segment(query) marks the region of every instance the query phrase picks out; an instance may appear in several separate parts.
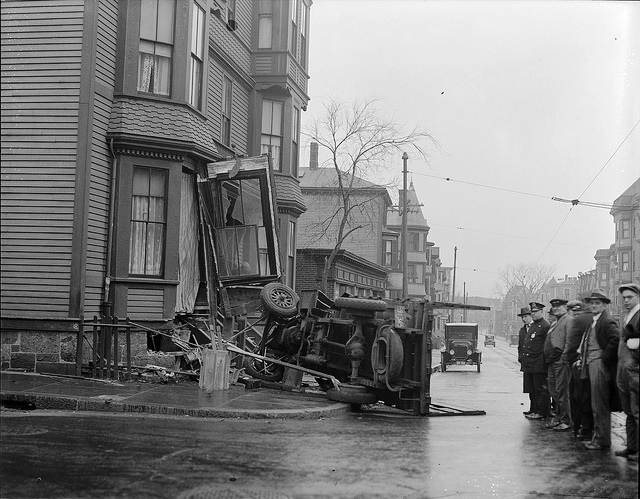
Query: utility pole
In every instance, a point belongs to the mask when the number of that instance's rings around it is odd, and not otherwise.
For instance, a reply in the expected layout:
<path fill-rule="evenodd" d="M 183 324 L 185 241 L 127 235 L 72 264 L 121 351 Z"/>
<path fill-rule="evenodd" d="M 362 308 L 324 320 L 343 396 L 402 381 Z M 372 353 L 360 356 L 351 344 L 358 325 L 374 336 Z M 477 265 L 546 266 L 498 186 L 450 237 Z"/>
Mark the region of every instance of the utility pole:
<path fill-rule="evenodd" d="M 403 281 L 402 298 L 404 299 L 408 298 L 408 284 L 407 275 L 408 271 L 407 252 L 407 210 L 407 165 L 408 155 L 405 151 L 402 156 L 403 164 L 403 186 L 401 207 L 402 221 L 401 247 L 402 269 L 402 283 Z"/>
<path fill-rule="evenodd" d="M 452 297 L 452 303 L 455 303 L 455 296 L 456 276 L 456 270 L 457 250 L 457 246 L 455 246 L 454 249 L 454 257 L 453 276 Z"/>

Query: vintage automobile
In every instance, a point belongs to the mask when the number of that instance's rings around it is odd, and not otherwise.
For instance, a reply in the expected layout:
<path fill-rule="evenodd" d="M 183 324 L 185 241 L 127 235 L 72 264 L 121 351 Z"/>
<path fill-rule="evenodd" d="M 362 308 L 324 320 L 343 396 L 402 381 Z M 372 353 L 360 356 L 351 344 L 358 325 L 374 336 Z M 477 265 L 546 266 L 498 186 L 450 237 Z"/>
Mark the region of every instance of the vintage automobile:
<path fill-rule="evenodd" d="M 297 369 L 313 375 L 331 400 L 349 403 L 353 406 L 382 402 L 387 405 L 416 414 L 426 415 L 430 410 L 431 336 L 435 308 L 458 308 L 456 304 L 406 300 L 402 301 L 358 298 L 343 296 L 331 300 L 319 291 L 303 291 L 300 297 L 288 287 L 278 283 L 265 285 L 261 293 L 264 311 L 262 332 L 245 363 L 246 372 L 256 378 L 272 382 L 281 382 L 287 369 Z M 474 307 L 486 311 L 488 307 Z"/>
<path fill-rule="evenodd" d="M 447 323 L 445 326 L 445 343 L 441 350 L 441 368 L 442 372 L 446 372 L 449 365 L 476 365 L 479 373 L 481 369 L 481 352 L 478 348 L 478 323 Z"/>
<path fill-rule="evenodd" d="M 485 334 L 484 342 L 484 346 L 488 346 L 490 345 L 494 347 L 496 346 L 495 340 L 495 336 L 496 335 L 487 333 L 488 334 Z"/>

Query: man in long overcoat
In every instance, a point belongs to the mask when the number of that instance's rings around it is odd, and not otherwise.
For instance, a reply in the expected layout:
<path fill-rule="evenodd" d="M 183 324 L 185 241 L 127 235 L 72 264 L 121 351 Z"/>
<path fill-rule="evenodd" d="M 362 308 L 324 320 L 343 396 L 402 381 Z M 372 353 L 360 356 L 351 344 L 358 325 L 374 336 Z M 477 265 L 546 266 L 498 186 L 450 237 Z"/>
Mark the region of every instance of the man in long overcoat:
<path fill-rule="evenodd" d="M 549 301 L 556 321 L 551 325 L 546 338 L 544 349 L 545 360 L 548 366 L 548 385 L 551 397 L 555 399 L 556 409 L 554 419 L 545 427 L 559 431 L 572 431 L 572 425 L 569 393 L 570 371 L 570 364 L 563 361 L 562 356 L 572 327 L 573 317 L 567 313 L 567 306 L 568 300 L 556 298 Z"/>
<path fill-rule="evenodd" d="M 520 313 L 516 314 L 521 318 L 523 325 L 518 334 L 518 360 L 521 365 L 521 371 L 524 371 L 523 362 L 524 350 L 524 340 L 527 334 L 529 327 L 532 322 L 530 307 L 522 307 Z M 524 374 L 523 377 L 523 393 L 528 393 L 530 402 L 529 410 L 524 412 L 525 416 L 536 413 L 538 413 L 537 403 L 535 391 L 533 388 L 533 383 L 530 375 Z"/>
<path fill-rule="evenodd" d="M 521 369 L 527 379 L 524 386 L 533 391 L 533 395 L 536 403 L 536 412 L 525 416 L 531 420 L 544 419 L 550 417 L 550 404 L 549 393 L 547 383 L 547 367 L 544 358 L 544 345 L 549 326 L 548 322 L 543 317 L 544 304 L 533 302 L 528 305 L 531 311 L 532 322 L 524 336 L 522 350 Z"/>
<path fill-rule="evenodd" d="M 618 347 L 618 358 L 617 377 L 616 381 L 622 409 L 626 415 L 626 448 L 614 454 L 632 461 L 637 461 L 638 457 L 639 413 L 639 363 L 640 307 L 640 286 L 633 283 L 620 286 L 619 290 L 626 312 L 621 318 L 621 335 Z"/>
<path fill-rule="evenodd" d="M 593 320 L 592 324 L 585 334 L 581 345 L 582 359 L 582 366 L 581 377 L 588 377 L 591 385 L 591 399 L 594 418 L 594 427 L 592 441 L 584 443 L 587 450 L 603 450 L 611 447 L 611 409 L 612 395 L 617 395 L 614 384 L 617 360 L 617 352 L 620 333 L 616 322 L 605 308 L 611 301 L 602 290 L 595 289 L 589 298 L 593 315 Z"/>

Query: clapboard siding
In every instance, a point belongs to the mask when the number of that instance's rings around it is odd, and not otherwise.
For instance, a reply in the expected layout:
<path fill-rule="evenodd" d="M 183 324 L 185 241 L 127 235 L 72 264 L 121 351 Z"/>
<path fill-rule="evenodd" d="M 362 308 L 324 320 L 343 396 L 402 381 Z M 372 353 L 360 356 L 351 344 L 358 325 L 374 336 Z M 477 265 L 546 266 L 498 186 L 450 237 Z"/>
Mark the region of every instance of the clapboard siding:
<path fill-rule="evenodd" d="M 162 319 L 164 308 L 164 290 L 160 289 L 145 289 L 129 288 L 127 295 L 127 316 L 134 320 Z"/>
<path fill-rule="evenodd" d="M 60 0 L 53 2 L 29 1 L 16 2 L 6 1 L 1 2 L 2 16 L 2 280 L 3 316 L 68 317 L 71 254 L 72 246 L 77 139 L 84 5 L 82 0 Z"/>
<path fill-rule="evenodd" d="M 112 163 L 106 137 L 113 100 L 112 96 L 115 79 L 118 5 L 115 0 L 100 0 L 98 8 L 95 78 L 99 88 L 94 95 L 93 129 L 91 148 L 91 174 L 87 237 L 86 264 L 86 280 L 84 298 L 84 314 L 99 314 L 101 303 L 104 299 L 103 288 L 106 266 L 106 248 L 108 236 L 108 226 L 111 173 Z"/>

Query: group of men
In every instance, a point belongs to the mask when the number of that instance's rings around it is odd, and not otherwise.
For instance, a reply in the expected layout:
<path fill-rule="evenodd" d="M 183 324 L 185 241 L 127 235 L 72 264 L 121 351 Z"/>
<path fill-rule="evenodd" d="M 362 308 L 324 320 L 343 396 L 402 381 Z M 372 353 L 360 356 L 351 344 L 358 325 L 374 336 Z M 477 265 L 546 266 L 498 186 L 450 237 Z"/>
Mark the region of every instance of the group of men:
<path fill-rule="evenodd" d="M 528 419 L 543 421 L 546 429 L 561 432 L 572 432 L 576 438 L 583 441 L 586 450 L 603 450 L 611 447 L 611 412 L 625 411 L 626 417 L 626 448 L 614 453 L 633 462 L 638 460 L 639 401 L 640 285 L 632 283 L 618 287 L 625 310 L 618 323 L 607 310 L 611 301 L 602 290 L 595 290 L 584 301 L 557 299 L 550 300 L 551 312 L 549 323 L 544 317 L 544 305 L 534 301 L 518 313 L 524 324 L 519 332 L 518 357 L 523 375 L 523 391 L 529 395 L 530 407 L 524 414 Z"/>

